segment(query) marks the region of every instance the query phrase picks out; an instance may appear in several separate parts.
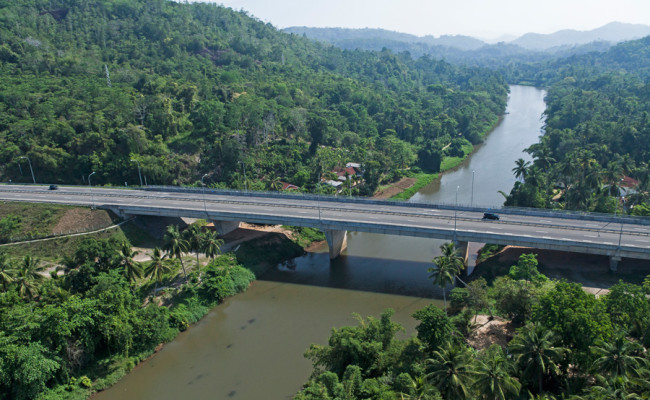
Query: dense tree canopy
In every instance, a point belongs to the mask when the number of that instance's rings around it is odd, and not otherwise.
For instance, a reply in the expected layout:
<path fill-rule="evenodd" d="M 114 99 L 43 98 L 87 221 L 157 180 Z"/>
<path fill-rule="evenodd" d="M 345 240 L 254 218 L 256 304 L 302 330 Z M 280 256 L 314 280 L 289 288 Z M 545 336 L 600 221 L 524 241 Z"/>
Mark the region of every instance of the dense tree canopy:
<path fill-rule="evenodd" d="M 275 177 L 305 187 L 317 184 L 319 176 L 333 168 L 319 151 L 323 146 L 341 155 L 336 167 L 344 167 L 346 162 L 381 165 L 377 175 L 416 164 L 419 151 L 433 145 L 438 151 L 459 136 L 477 144 L 504 110 L 507 90 L 504 80 L 494 71 L 451 66 L 445 62 L 382 51 L 377 52 L 345 51 L 282 32 L 242 13 L 213 4 L 139 0 L 131 1 L 105 0 L 90 2 L 68 0 L 0 1 L 0 180 L 28 181 L 28 156 L 39 182 L 84 183 L 89 172 L 96 171 L 93 184 L 139 184 L 137 165 L 148 184 L 191 184 L 207 173 L 206 183 L 244 188 L 244 174 L 250 188 L 271 189 Z M 438 168 L 436 158 L 424 157 L 420 166 L 435 172 Z"/>

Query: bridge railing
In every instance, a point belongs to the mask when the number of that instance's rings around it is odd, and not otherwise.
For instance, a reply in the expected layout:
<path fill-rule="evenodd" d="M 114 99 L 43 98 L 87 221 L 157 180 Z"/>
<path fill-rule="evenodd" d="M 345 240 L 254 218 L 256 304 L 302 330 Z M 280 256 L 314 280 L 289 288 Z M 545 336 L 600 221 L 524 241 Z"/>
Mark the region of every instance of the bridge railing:
<path fill-rule="evenodd" d="M 650 225 L 650 217 L 642 217 L 626 215 L 616 215 L 601 213 L 578 211 L 496 206 L 469 205 L 460 203 L 458 205 L 449 203 L 418 202 L 384 199 L 374 199 L 366 197 L 318 194 L 299 192 L 257 191 L 246 191 L 230 189 L 221 189 L 181 186 L 165 186 L 151 185 L 146 187 L 133 186 L 129 187 L 109 186 L 103 188 L 129 190 L 138 190 L 162 192 L 195 193 L 199 195 L 205 191 L 205 193 L 235 196 L 310 200 L 322 202 L 351 203 L 356 203 L 421 208 L 431 208 L 475 212 L 483 212 L 487 210 L 503 214 L 586 220 L 615 223 L 621 223 L 641 225 Z M 65 185 L 72 187 L 88 187 L 83 185 Z M 23 186 L 36 186 L 32 184 L 19 184 Z"/>
<path fill-rule="evenodd" d="M 650 218 L 626 215 L 617 215 L 579 211 L 526 208 L 522 207 L 488 206 L 459 204 L 424 202 L 415 202 L 398 200 L 374 199 L 366 197 L 330 195 L 296 192 L 291 193 L 272 191 L 245 191 L 230 189 L 216 189 L 192 187 L 166 186 L 148 186 L 143 190 L 154 191 L 162 191 L 192 193 L 200 194 L 204 191 L 209 194 L 250 197 L 293 199 L 311 200 L 320 202 L 357 203 L 394 206 L 418 208 L 431 208 L 475 212 L 482 212 L 489 210 L 505 214 L 546 217 L 556 218 L 588 220 L 617 223 L 623 223 L 643 225 L 650 225 Z"/>

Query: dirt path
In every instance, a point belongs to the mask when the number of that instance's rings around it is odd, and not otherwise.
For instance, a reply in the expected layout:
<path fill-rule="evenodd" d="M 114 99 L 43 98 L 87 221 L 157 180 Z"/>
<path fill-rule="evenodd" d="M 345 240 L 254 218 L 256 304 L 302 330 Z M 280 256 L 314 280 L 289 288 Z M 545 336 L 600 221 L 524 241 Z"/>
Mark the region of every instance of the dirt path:
<path fill-rule="evenodd" d="M 390 198 L 400 193 L 414 185 L 416 182 L 416 178 L 402 178 L 397 182 L 390 185 L 386 188 L 376 193 L 371 198 L 378 199 L 385 199 Z"/>

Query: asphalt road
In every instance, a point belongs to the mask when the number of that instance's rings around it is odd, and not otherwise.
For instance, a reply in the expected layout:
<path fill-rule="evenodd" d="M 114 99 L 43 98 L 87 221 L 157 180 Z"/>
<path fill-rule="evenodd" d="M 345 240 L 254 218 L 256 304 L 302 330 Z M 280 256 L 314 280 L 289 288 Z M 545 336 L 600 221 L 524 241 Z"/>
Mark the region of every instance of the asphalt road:
<path fill-rule="evenodd" d="M 358 202 L 344 202 L 322 201 L 297 198 L 286 198 L 214 194 L 198 190 L 192 193 L 79 187 L 61 187 L 57 190 L 50 190 L 45 186 L 0 185 L 0 200 L 57 203 L 100 207 L 127 208 L 135 214 L 201 216 L 217 220 L 238 220 L 257 223 L 281 223 L 306 226 L 317 226 L 328 229 L 341 229 L 428 237 L 451 238 L 455 235 L 458 240 L 479 241 L 504 244 L 509 243 L 541 248 L 576 247 L 574 251 L 614 255 L 615 251 L 625 250 L 624 256 L 650 259 L 650 225 L 637 224 L 632 221 L 623 223 L 592 220 L 509 214 L 500 214 L 500 221 L 482 220 L 483 212 L 460 210 L 440 209 L 432 207 L 409 207 Z"/>

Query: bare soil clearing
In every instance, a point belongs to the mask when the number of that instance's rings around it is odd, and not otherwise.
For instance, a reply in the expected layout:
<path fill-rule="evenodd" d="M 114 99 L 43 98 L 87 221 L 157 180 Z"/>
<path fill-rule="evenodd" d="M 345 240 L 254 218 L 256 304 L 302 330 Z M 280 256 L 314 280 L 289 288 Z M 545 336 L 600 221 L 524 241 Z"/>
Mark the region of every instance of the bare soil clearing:
<path fill-rule="evenodd" d="M 52 233 L 63 233 L 89 230 L 93 228 L 100 228 L 114 224 L 108 212 L 101 210 L 93 210 L 86 208 L 73 208 L 67 210 L 52 229 Z"/>
<path fill-rule="evenodd" d="M 492 319 L 487 315 L 478 315 L 475 322 L 477 327 L 471 334 L 467 341 L 469 345 L 478 350 L 483 350 L 495 344 L 505 347 L 515 334 L 516 326 L 509 321 L 498 317 L 493 317 Z"/>
<path fill-rule="evenodd" d="M 416 178 L 402 178 L 397 182 L 392 184 L 386 188 L 375 193 L 371 198 L 378 199 L 385 199 L 390 198 L 400 193 L 414 185 L 417 181 Z"/>

